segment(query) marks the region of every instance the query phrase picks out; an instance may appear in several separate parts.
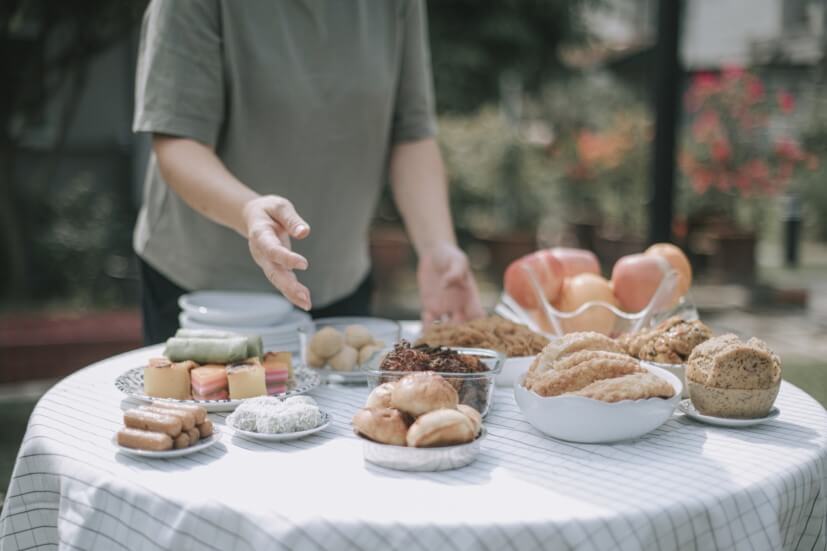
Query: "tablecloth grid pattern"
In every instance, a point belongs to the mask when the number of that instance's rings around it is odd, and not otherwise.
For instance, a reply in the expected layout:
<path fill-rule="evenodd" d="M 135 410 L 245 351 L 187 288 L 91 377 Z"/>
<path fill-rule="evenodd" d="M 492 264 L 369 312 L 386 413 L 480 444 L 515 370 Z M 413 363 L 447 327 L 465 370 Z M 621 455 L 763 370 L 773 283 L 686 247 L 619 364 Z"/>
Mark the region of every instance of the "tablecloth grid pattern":
<path fill-rule="evenodd" d="M 584 500 L 596 514 L 552 515 L 505 522 L 476 523 L 459 515 L 426 522 L 399 517 L 395 523 L 357 517 L 334 521 L 321 515 L 298 518 L 277 499 L 262 501 L 257 519 L 215 502 L 179 499 L 146 480 L 146 473 L 175 475 L 222 461 L 236 461 L 242 470 L 246 460 L 265 454 L 277 462 L 281 452 L 316 453 L 333 439 L 349 439 L 355 453 L 361 453 L 348 422 L 368 392 L 360 387 L 321 387 L 312 393 L 333 419 L 330 429 L 303 440 L 283 443 L 262 443 L 231 437 L 227 428 L 222 443 L 196 455 L 161 461 L 116 455 L 110 439 L 121 423 L 118 413 L 122 397 L 111 386 L 116 375 L 135 364 L 134 355 L 86 369 L 60 383 L 39 402 L 32 416 L 11 481 L 0 523 L 0 550 L 60 549 L 455 549 L 569 549 L 588 550 L 677 549 L 827 550 L 827 412 L 803 392 L 785 383 L 778 402 L 783 414 L 776 422 L 745 430 L 703 427 L 679 415 L 638 441 L 605 446 L 572 444 L 545 438 L 524 421 L 509 390 L 497 390 L 494 407 L 485 422 L 490 434 L 476 463 L 459 470 L 440 473 L 401 473 L 366 464 L 360 467 L 376 477 L 377 485 L 365 490 L 365 500 L 379 489 L 416 480 L 437 484 L 447 492 L 488 484 L 500 470 L 539 493 Z M 226 414 L 210 414 L 221 425 Z M 509 503 L 491 503 L 492 507 L 510 507 Z"/>

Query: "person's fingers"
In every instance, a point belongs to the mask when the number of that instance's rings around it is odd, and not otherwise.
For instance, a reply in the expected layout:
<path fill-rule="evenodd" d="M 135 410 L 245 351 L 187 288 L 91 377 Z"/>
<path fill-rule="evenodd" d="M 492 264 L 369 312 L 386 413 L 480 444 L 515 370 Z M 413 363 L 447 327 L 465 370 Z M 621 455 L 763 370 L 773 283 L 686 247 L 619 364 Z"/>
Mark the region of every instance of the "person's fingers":
<path fill-rule="evenodd" d="M 303 285 L 298 280 L 293 272 L 282 267 L 275 263 L 269 263 L 263 270 L 269 281 L 291 302 L 304 310 L 308 310 L 312 307 L 309 290 Z"/>
<path fill-rule="evenodd" d="M 430 326 L 435 320 L 435 316 L 433 312 L 429 309 L 423 308 L 421 315 L 421 322 L 424 328 Z"/>
<path fill-rule="evenodd" d="M 445 287 L 457 286 L 463 284 L 468 273 L 468 263 L 464 256 L 459 256 L 452 259 L 442 277 L 442 282 Z"/>
<path fill-rule="evenodd" d="M 279 265 L 284 268 L 291 270 L 295 269 L 302 270 L 306 270 L 308 266 L 308 261 L 301 255 L 290 250 L 277 235 L 276 231 L 273 227 L 261 226 L 252 231 L 250 237 L 255 247 L 263 254 L 266 259 Z"/>
<path fill-rule="evenodd" d="M 273 219 L 285 228 L 290 236 L 299 239 L 305 238 L 310 232 L 310 225 L 299 216 L 291 202 L 284 198 L 279 197 L 270 203 L 267 208 L 268 212 Z"/>

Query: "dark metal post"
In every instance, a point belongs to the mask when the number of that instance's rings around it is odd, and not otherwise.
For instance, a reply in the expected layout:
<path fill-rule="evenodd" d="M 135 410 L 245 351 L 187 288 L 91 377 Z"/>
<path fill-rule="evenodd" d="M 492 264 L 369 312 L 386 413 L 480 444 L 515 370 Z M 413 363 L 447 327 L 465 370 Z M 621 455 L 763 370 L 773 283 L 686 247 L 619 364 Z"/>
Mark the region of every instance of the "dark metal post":
<path fill-rule="evenodd" d="M 654 93 L 655 133 L 652 152 L 651 195 L 649 214 L 649 242 L 671 241 L 674 202 L 676 146 L 680 116 L 682 73 L 679 49 L 683 0 L 660 0 L 658 6 L 658 16 L 657 41 L 653 71 Z"/>

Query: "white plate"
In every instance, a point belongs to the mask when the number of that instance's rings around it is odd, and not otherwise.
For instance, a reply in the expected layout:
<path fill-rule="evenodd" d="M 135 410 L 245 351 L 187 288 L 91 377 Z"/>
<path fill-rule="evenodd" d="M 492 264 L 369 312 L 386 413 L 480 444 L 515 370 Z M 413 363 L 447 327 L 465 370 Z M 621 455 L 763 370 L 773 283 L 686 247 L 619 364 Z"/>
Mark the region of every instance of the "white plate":
<path fill-rule="evenodd" d="M 230 324 L 242 326 L 250 326 L 273 325 L 284 319 L 291 311 L 293 307 L 286 299 L 273 293 L 230 292 L 226 291 L 197 291 L 192 293 L 185 294 L 180 297 L 178 303 L 182 310 L 188 314 L 192 320 L 214 324 Z"/>
<path fill-rule="evenodd" d="M 767 422 L 777 418 L 780 414 L 779 408 L 773 407 L 766 417 L 745 419 L 737 418 L 726 418 L 704 415 L 697 411 L 689 398 L 681 401 L 678 407 L 684 414 L 693 419 L 700 422 L 712 425 L 733 428 L 753 426 Z"/>
<path fill-rule="evenodd" d="M 496 378 L 496 385 L 502 387 L 512 387 L 519 378 L 528 371 L 531 364 L 536 356 L 524 356 L 520 357 L 511 357 L 504 360 L 502 369 Z"/>
<path fill-rule="evenodd" d="M 326 412 L 322 411 L 323 421 L 320 425 L 312 429 L 288 433 L 262 433 L 258 432 L 241 430 L 236 428 L 229 422 L 226 423 L 234 432 L 241 436 L 256 440 L 272 442 L 281 442 L 299 439 L 316 433 L 325 429 L 329 426 L 331 421 L 330 416 Z"/>
<path fill-rule="evenodd" d="M 180 449 L 174 449 L 163 451 L 151 451 L 131 448 L 120 446 L 117 442 L 117 434 L 113 437 L 112 442 L 119 452 L 130 455 L 141 457 L 162 459 L 179 457 L 189 455 L 203 450 L 213 445 L 221 439 L 221 433 L 216 426 L 212 435 L 199 441 L 195 445 Z"/>
<path fill-rule="evenodd" d="M 203 406 L 208 412 L 226 412 L 234 410 L 246 400 L 182 400 L 150 397 L 144 394 L 143 379 L 144 367 L 136 367 L 128 370 L 115 379 L 116 388 L 130 397 L 145 402 L 160 401 Z M 287 383 L 287 391 L 273 396 L 285 398 L 291 396 L 305 394 L 320 384 L 320 376 L 312 370 L 299 366 L 294 371 L 294 379 Z"/>
<path fill-rule="evenodd" d="M 675 395 L 670 399 L 654 398 L 638 400 L 626 400 L 610 403 L 580 396 L 566 395 L 551 397 L 543 397 L 522 387 L 522 375 L 514 386 L 515 401 L 531 425 L 548 436 L 567 441 L 583 443 L 607 443 L 637 438 L 657 428 L 671 417 L 679 401 L 682 385 L 679 379 L 667 371 L 651 365 L 645 365 L 648 371 L 668 381 L 675 388 Z"/>
<path fill-rule="evenodd" d="M 292 339 L 298 342 L 298 328 L 311 323 L 311 317 L 306 313 L 294 309 L 274 325 L 243 325 L 223 323 L 212 323 L 194 319 L 187 312 L 180 312 L 179 317 L 179 326 L 187 329 L 214 329 L 233 332 L 246 335 L 258 335 L 265 339 Z"/>
<path fill-rule="evenodd" d="M 421 448 L 383 444 L 368 439 L 360 435 L 356 435 L 363 443 L 363 452 L 365 461 L 383 467 L 396 470 L 420 472 L 430 472 L 450 470 L 463 467 L 473 462 L 480 453 L 482 440 L 488 435 L 484 425 L 474 441 L 464 444 L 449 446 Z"/>

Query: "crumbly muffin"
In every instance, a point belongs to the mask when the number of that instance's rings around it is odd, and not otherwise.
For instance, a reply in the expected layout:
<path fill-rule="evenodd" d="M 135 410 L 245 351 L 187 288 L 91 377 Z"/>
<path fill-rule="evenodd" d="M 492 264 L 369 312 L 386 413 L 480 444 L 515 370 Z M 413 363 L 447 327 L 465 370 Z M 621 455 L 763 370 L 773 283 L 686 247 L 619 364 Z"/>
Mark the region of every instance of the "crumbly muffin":
<path fill-rule="evenodd" d="M 690 397 L 697 410 L 706 415 L 737 418 L 753 418 L 766 416 L 772 407 L 780 386 L 781 378 L 781 365 L 779 359 L 762 340 L 752 338 L 746 343 L 730 333 L 706 341 L 695 348 L 688 361 L 686 377 Z"/>
<path fill-rule="evenodd" d="M 699 320 L 687 321 L 675 316 L 662 322 L 654 328 L 621 337 L 620 343 L 629 354 L 640 359 L 665 364 L 680 364 L 685 363 L 695 347 L 711 338 L 713 332 Z"/>

